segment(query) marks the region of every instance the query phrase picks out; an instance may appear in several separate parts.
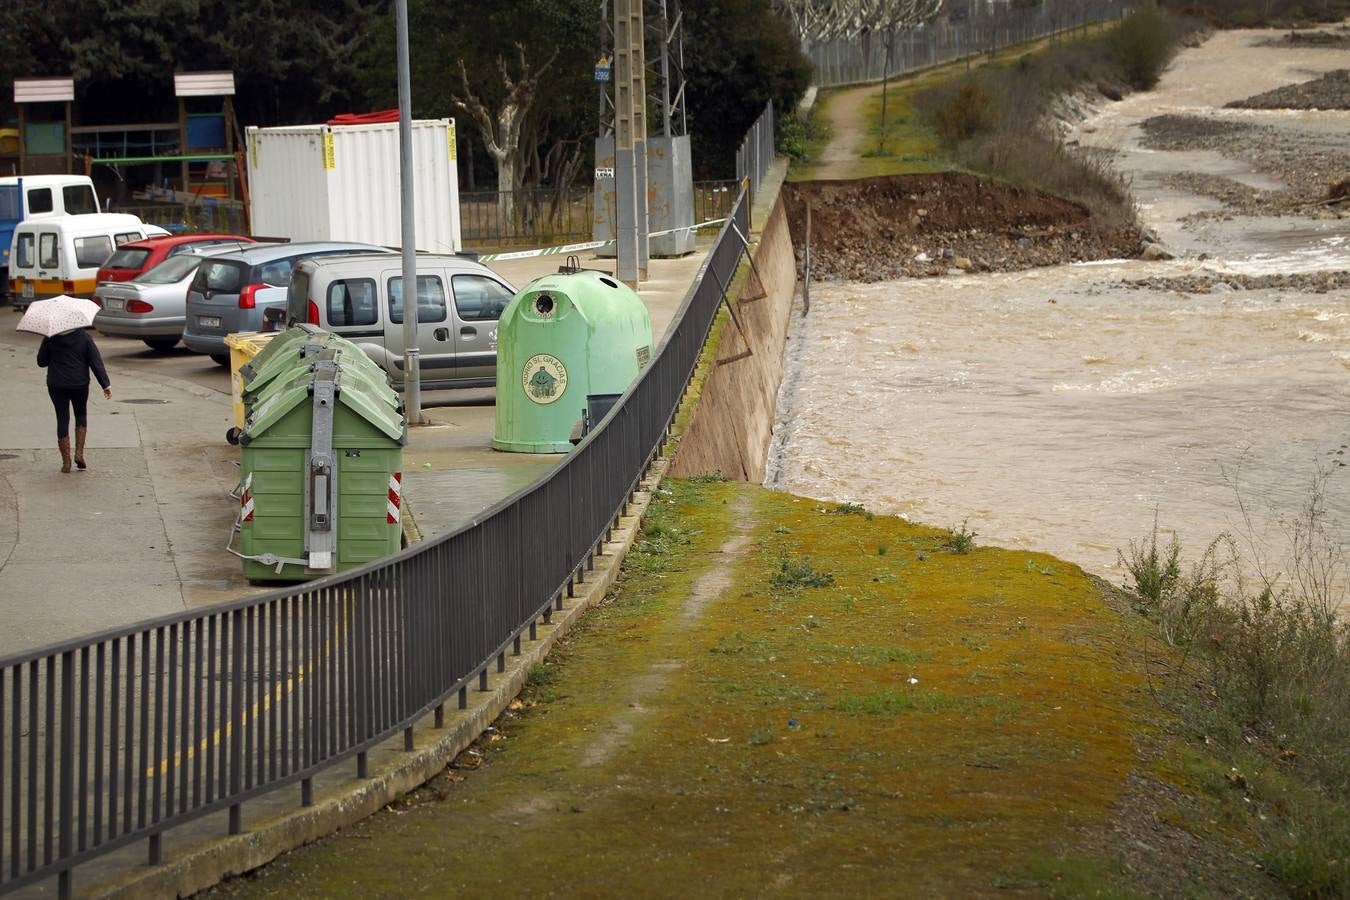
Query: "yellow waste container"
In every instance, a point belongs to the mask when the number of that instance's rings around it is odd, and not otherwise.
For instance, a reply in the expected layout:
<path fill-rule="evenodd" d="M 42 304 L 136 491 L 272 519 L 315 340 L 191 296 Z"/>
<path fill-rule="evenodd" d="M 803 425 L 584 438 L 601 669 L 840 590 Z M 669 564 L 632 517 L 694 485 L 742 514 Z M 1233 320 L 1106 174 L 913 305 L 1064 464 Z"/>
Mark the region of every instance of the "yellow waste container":
<path fill-rule="evenodd" d="M 230 350 L 230 371 L 234 426 L 227 431 L 226 438 L 229 443 L 237 445 L 239 436 L 246 424 L 243 396 L 244 384 L 240 370 L 264 349 L 269 342 L 278 336 L 281 332 L 245 332 L 226 335 L 224 342 Z"/>

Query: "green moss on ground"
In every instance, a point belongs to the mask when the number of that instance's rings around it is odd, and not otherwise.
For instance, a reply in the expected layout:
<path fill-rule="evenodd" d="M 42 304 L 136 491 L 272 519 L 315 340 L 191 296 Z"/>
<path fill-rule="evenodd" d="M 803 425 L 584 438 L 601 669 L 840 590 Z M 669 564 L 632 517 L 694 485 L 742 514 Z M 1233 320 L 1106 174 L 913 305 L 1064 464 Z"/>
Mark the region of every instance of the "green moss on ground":
<path fill-rule="evenodd" d="M 1072 860 L 1072 884 L 1112 890 L 1117 869 L 1091 857 L 1069 856 L 1081 831 L 1102 826 L 1135 763 L 1130 734 L 1141 726 L 1140 679 L 1120 670 L 1117 658 L 1125 627 L 1081 570 L 1046 556 L 982 547 L 961 555 L 940 549 L 949 534 L 888 517 L 861 515 L 735 482 L 673 481 L 657 495 L 639 543 L 610 601 L 593 611 L 533 676 L 515 711 L 410 803 L 283 859 L 259 876 L 230 883 L 228 892 L 335 896 L 466 894 L 509 886 L 522 894 L 703 894 L 741 896 L 778 888 L 795 894 L 1042 895 L 1062 884 L 1066 865 L 1034 867 L 1036 860 Z M 775 587 L 784 571 L 821 587 Z"/>

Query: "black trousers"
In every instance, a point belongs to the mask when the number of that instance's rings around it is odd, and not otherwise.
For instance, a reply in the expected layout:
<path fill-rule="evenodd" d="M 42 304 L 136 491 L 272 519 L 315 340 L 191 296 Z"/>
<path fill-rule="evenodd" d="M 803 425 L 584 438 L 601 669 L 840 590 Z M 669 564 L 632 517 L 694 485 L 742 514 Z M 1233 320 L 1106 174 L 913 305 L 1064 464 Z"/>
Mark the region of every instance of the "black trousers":
<path fill-rule="evenodd" d="M 55 410 L 57 422 L 57 435 L 59 440 L 67 439 L 69 435 L 70 413 L 73 407 L 76 426 L 82 428 L 87 426 L 87 404 L 89 392 L 88 384 L 80 387 L 68 388 L 48 386 L 48 391 Z"/>

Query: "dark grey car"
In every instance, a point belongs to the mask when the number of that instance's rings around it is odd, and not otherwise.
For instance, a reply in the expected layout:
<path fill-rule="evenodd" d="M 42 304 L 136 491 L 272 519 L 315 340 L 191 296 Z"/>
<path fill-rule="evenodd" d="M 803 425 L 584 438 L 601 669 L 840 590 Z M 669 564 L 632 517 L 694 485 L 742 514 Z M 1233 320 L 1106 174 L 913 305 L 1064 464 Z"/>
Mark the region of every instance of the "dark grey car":
<path fill-rule="evenodd" d="M 337 254 L 368 253 L 391 253 L 387 248 L 354 242 L 306 242 L 283 244 L 261 244 L 209 259 L 199 266 L 187 294 L 183 343 L 193 351 L 207 354 L 220 365 L 229 365 L 229 353 L 224 341 L 227 334 L 262 331 L 265 311 L 273 307 L 284 308 L 292 268 L 299 259 Z"/>

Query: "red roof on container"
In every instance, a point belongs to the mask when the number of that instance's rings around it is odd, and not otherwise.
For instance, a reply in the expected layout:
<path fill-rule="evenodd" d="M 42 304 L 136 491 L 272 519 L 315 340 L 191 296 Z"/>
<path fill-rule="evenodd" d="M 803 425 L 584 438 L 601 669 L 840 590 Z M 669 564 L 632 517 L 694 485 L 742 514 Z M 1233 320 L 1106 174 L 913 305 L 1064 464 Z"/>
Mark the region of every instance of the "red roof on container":
<path fill-rule="evenodd" d="M 329 126 L 346 126 L 395 123 L 399 121 L 399 112 L 396 108 L 379 111 L 364 113 L 348 113 L 340 114 L 327 121 Z"/>

